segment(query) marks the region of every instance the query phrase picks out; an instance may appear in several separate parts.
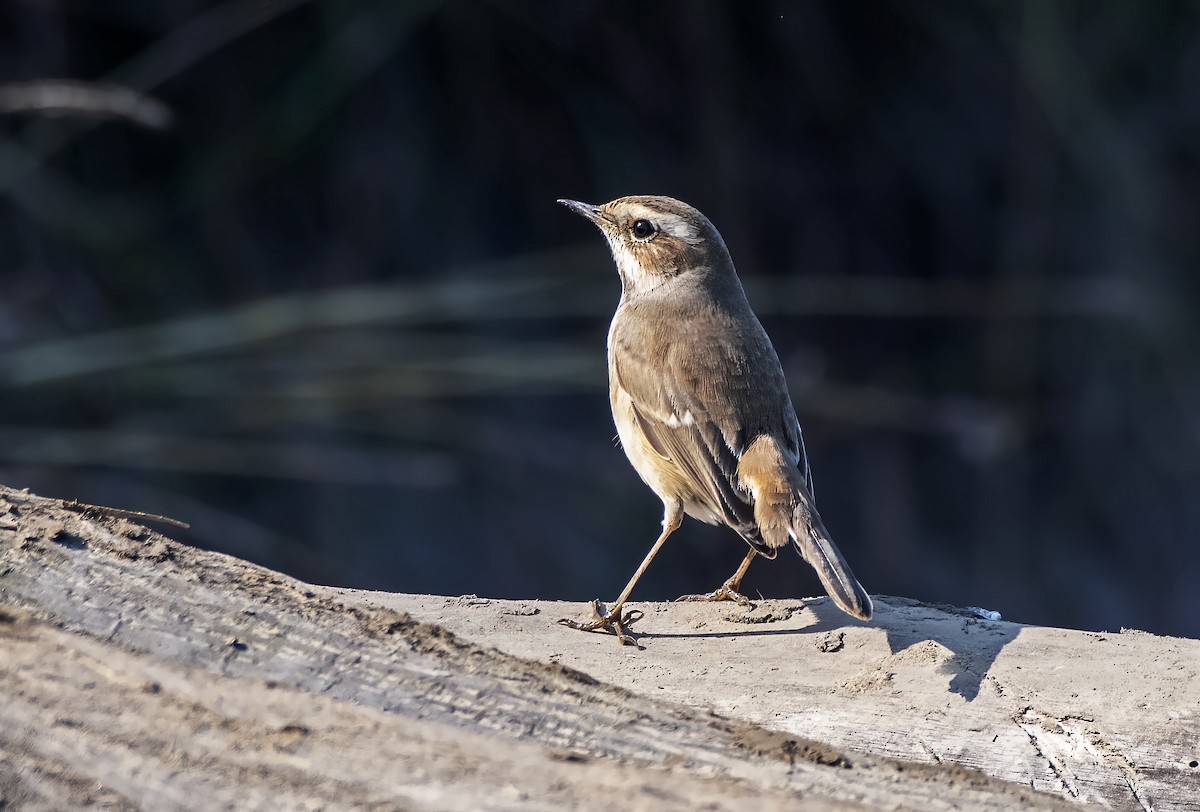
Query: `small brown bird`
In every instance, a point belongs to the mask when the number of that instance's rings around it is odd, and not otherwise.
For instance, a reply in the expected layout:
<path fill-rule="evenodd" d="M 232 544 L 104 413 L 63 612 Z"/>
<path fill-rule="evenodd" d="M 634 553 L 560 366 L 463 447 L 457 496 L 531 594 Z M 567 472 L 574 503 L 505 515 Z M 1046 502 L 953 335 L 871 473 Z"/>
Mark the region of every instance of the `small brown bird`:
<path fill-rule="evenodd" d="M 585 631 L 612 631 L 622 643 L 635 643 L 625 629 L 634 613 L 621 614 L 631 591 L 667 538 L 680 526 L 685 513 L 709 524 L 727 524 L 751 546 L 737 571 L 715 592 L 682 599 L 749 601 L 736 590 L 756 554 L 772 560 L 789 541 L 815 570 L 834 603 L 853 617 L 869 620 L 873 604 L 828 534 L 815 507 L 812 480 L 799 426 L 778 357 L 766 332 L 751 309 L 721 234 L 701 212 L 678 200 L 661 196 L 630 196 L 597 206 L 570 200 L 557 201 L 595 223 L 608 241 L 623 287 L 608 337 L 610 400 L 620 441 L 634 469 L 664 503 L 663 530 L 611 609 L 594 600 L 592 621 L 563 620 L 566 625 Z"/>

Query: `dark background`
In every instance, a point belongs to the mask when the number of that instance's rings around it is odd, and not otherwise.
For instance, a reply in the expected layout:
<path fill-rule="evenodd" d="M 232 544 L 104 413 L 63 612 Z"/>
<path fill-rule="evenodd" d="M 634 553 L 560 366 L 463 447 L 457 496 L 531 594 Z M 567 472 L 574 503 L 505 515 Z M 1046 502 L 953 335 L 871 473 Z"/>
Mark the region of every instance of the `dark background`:
<path fill-rule="evenodd" d="M 531 2 L 7 0 L 0 13 L 0 274 L 0 481 L 51 495 L 168 514 L 193 522 L 188 542 L 231 552 L 319 583 L 419 592 L 575 599 L 614 597 L 655 536 L 661 508 L 614 445 L 606 392 L 603 339 L 620 288 L 600 234 L 553 201 L 562 196 L 597 202 L 632 193 L 673 194 L 699 207 L 720 227 L 789 374 L 827 523 L 869 591 L 1000 610 L 1008 620 L 1200 636 L 1200 379 L 1199 375 L 1200 5 L 1162 2 Z M 658 599 L 717 587 L 745 550 L 733 533 L 687 522 L 633 596 Z M 816 595 L 816 577 L 791 553 L 750 569 L 748 593 Z M 86 103 L 38 104 L 47 87 L 19 82 L 78 79 Z M 147 94 L 131 106 L 112 86 Z"/>

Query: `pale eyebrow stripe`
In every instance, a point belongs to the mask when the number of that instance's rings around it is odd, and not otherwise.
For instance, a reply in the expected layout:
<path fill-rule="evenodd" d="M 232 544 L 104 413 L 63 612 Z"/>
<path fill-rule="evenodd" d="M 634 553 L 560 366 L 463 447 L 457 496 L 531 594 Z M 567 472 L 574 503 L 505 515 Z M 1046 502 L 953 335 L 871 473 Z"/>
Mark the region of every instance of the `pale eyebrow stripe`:
<path fill-rule="evenodd" d="M 691 244 L 696 244 L 702 241 L 700 231 L 681 217 L 673 214 L 659 214 L 656 221 L 663 232 L 683 240 Z"/>

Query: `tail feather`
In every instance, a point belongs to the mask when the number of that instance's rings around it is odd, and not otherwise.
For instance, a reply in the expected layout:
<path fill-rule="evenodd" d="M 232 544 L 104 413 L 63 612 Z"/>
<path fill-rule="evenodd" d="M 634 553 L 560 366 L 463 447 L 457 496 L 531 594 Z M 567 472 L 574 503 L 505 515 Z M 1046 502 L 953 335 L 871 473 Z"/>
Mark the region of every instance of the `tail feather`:
<path fill-rule="evenodd" d="M 751 493 L 754 503 L 754 514 L 763 547 L 772 550 L 785 546 L 790 539 L 802 556 L 816 571 L 824 587 L 837 606 L 851 616 L 868 621 L 874 612 L 872 602 L 827 532 L 813 504 L 806 480 L 797 467 L 785 457 L 779 442 L 770 436 L 763 435 L 753 442 L 740 459 L 738 472 L 740 483 Z"/>
<path fill-rule="evenodd" d="M 800 555 L 813 567 L 826 590 L 836 605 L 849 615 L 865 621 L 872 617 L 873 605 L 871 598 L 856 578 L 836 545 L 829 537 L 817 512 L 804 504 L 803 499 L 793 512 L 793 526 L 790 535 Z"/>

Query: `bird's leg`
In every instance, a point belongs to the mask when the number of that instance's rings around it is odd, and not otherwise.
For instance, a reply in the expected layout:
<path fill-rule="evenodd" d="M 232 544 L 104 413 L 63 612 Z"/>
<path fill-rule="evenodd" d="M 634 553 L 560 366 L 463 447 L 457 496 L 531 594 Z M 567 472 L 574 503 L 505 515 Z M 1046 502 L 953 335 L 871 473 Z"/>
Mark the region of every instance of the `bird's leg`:
<path fill-rule="evenodd" d="M 642 613 L 636 609 L 622 614 L 622 609 L 634 587 L 666 540 L 682 523 L 683 513 L 681 504 L 666 504 L 662 526 L 662 532 L 611 608 L 606 609 L 598 599 L 593 601 L 591 605 L 594 617 L 591 621 L 578 621 L 564 618 L 559 620 L 560 623 L 574 629 L 585 631 L 600 631 L 613 633 L 622 645 L 637 645 L 636 639 L 627 632 L 626 627 L 641 617 Z"/>
<path fill-rule="evenodd" d="M 717 589 L 709 593 L 681 596 L 677 601 L 711 601 L 732 600 L 742 606 L 751 606 L 750 600 L 737 591 L 752 561 L 757 554 L 754 549 L 750 548 L 735 573 Z"/>

